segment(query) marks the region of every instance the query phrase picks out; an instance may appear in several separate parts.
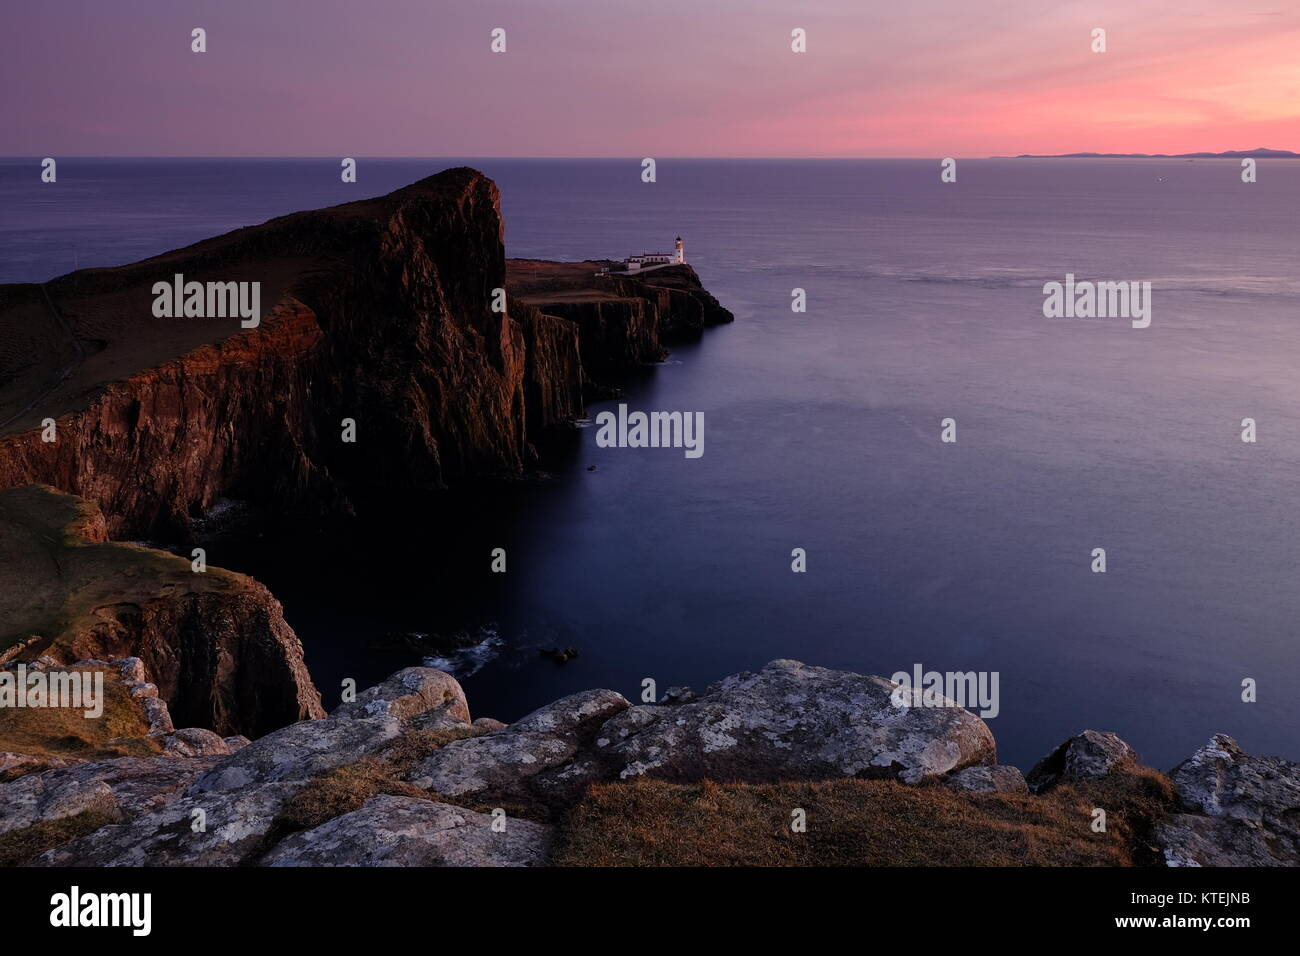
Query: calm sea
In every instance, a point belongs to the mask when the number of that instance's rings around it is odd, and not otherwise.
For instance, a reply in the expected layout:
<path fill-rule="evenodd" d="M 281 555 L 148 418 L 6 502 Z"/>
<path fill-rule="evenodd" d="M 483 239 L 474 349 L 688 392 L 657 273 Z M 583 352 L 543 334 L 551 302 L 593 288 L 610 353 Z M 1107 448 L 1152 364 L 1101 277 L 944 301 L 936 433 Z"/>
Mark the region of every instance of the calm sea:
<path fill-rule="evenodd" d="M 703 281 L 738 317 L 628 385 L 630 407 L 704 412 L 706 454 L 694 461 L 671 449 L 599 449 L 587 427 L 550 479 L 457 502 L 458 523 L 436 507 L 344 542 L 265 541 L 224 563 L 260 576 L 282 600 L 329 704 L 345 675 L 365 683 L 420 657 L 391 635 L 457 630 L 498 639 L 459 663 L 475 714 L 511 719 L 564 693 L 604 685 L 638 698 L 643 680 L 696 686 L 780 656 L 887 676 L 898 670 L 998 671 L 1001 713 L 991 721 L 1004 761 L 1026 767 L 1066 736 L 1088 727 L 1119 732 L 1153 764 L 1167 768 L 1221 730 L 1251 750 L 1300 758 L 1300 586 L 1300 215 L 1300 162 L 1261 162 L 1258 183 L 1244 185 L 1233 161 L 961 160 L 956 185 L 940 184 L 937 161 L 659 161 L 657 184 L 641 183 L 639 161 L 361 160 L 358 185 L 340 184 L 337 160 L 60 160 L 57 185 L 41 185 L 37 160 L 0 160 L 0 282 L 44 280 L 74 267 L 117 265 L 287 212 L 383 193 L 452 164 L 476 164 L 501 184 L 509 255 L 577 260 L 667 249 L 678 233 Z M 1077 278 L 1152 282 L 1152 326 L 1136 331 L 1126 319 L 1044 319 L 1042 283 Z M 507 546 L 510 573 L 483 584 L 489 548 Z M 563 667 L 538 656 L 538 646 L 577 646 L 581 656 Z M 957 419 L 957 444 L 939 441 L 943 418 Z M 1242 418 L 1258 422 L 1258 443 L 1240 441 Z M 791 573 L 791 549 L 807 550 L 807 573 Z M 807 313 L 791 312 L 792 289 L 806 289 Z M 1096 547 L 1106 548 L 1108 572 L 1089 570 Z M 1241 702 L 1244 679 L 1258 682 L 1258 703 Z M 463 587 L 467 560 L 479 584 Z"/>

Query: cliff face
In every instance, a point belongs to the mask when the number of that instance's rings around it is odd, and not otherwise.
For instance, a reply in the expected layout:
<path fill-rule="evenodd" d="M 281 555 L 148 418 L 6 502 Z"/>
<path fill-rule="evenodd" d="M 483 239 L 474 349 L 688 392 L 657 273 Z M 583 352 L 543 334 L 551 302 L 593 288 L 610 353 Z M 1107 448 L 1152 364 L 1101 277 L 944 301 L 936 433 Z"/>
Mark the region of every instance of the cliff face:
<path fill-rule="evenodd" d="M 498 190 L 483 174 L 464 168 L 447 171 L 380 198 L 276 219 L 133 265 L 73 274 L 47 284 L 48 302 L 30 286 L 0 287 L 0 333 L 29 344 L 39 339 L 47 364 L 32 366 L 33 346 L 0 353 L 0 489 L 39 481 L 99 503 L 113 537 L 177 537 L 222 494 L 282 509 L 347 512 L 362 498 L 394 488 L 441 487 L 473 477 L 518 474 L 535 460 L 539 431 L 581 415 L 583 384 L 662 355 L 661 337 L 730 317 L 702 288 L 690 267 L 657 271 L 654 282 L 595 277 L 593 264 L 575 264 L 598 301 L 584 302 L 572 288 L 544 303 L 510 291 L 506 313 L 493 312 L 493 290 L 507 285 Z M 153 317 L 151 286 L 180 274 L 188 281 L 259 281 L 263 308 L 261 327 L 241 331 L 237 319 Z M 57 442 L 42 442 L 38 425 L 46 417 L 57 419 Z M 356 442 L 342 441 L 343 419 L 355 420 Z"/>
<path fill-rule="evenodd" d="M 595 261 L 564 263 L 535 260 L 508 260 L 507 283 L 512 302 L 528 304 L 547 314 L 563 318 L 577 326 L 582 364 L 587 383 L 607 387 L 633 367 L 661 360 L 666 353 L 665 343 L 698 337 L 707 328 L 732 321 L 735 317 L 705 290 L 691 265 L 672 266 L 649 271 L 640 277 L 599 273 L 612 263 Z"/>
<path fill-rule="evenodd" d="M 510 290 L 505 313 L 492 309 L 507 281 L 498 189 L 478 171 L 459 167 L 380 198 L 286 216 L 130 265 L 77 272 L 41 286 L 0 286 L 0 489 L 18 489 L 7 500 L 11 527 L 40 522 L 45 500 L 24 486 L 41 484 L 88 500 L 85 528 L 57 532 L 72 542 L 65 556 L 107 562 L 72 600 L 66 580 L 34 577 L 28 585 L 39 605 L 0 615 L 0 652 L 71 659 L 140 657 L 176 716 L 184 724 L 255 735 L 321 711 L 297 642 L 272 595 L 251 579 L 217 570 L 192 575 L 186 561 L 164 553 L 107 544 L 109 538 L 184 539 L 195 520 L 221 496 L 248 500 L 278 512 L 347 513 L 392 491 L 442 487 L 479 476 L 517 475 L 535 461 L 542 431 L 581 416 L 584 385 L 662 355 L 661 338 L 729 318 L 686 266 L 656 272 L 654 282 L 597 276 L 594 264 L 540 264 L 565 277 L 539 302 Z M 260 284 L 260 324 L 244 330 L 238 317 L 156 318 L 154 285 L 182 281 Z M 0 579 L 6 585 L 28 559 L 11 547 Z M 41 536 L 23 538 L 39 559 Z M 55 420 L 53 442 L 40 426 Z"/>
<path fill-rule="evenodd" d="M 323 715 L 320 698 L 305 667 L 301 644 L 282 616 L 280 604 L 255 580 L 216 568 L 194 573 L 189 560 L 153 549 L 107 541 L 103 514 L 92 504 L 40 485 L 0 491 L 0 661 L 45 659 L 70 664 L 78 660 L 140 657 L 161 698 L 185 725 L 207 728 L 222 734 L 262 735 L 293 721 Z"/>

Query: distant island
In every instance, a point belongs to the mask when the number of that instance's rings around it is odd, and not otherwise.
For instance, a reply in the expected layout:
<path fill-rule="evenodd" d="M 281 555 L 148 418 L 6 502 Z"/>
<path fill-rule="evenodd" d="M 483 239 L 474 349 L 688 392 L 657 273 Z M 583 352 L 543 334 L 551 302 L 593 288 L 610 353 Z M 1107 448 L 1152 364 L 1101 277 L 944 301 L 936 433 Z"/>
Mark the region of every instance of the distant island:
<path fill-rule="evenodd" d="M 1278 150 L 1259 147 L 1254 149 L 1217 152 L 1198 152 L 1178 154 L 1114 153 L 1081 152 L 1047 155 L 1021 154 L 1014 157 L 990 157 L 993 158 L 1161 158 L 1194 159 L 1224 158 L 1228 159 L 1241 158 L 1300 158 L 1300 153 L 1288 150 Z"/>

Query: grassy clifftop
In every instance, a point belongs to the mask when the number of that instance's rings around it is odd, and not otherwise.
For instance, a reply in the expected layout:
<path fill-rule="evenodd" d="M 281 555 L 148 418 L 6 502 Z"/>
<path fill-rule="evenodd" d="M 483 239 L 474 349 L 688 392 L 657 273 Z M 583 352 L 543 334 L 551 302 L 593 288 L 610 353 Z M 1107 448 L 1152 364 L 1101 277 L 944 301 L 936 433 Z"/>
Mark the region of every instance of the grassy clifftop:
<path fill-rule="evenodd" d="M 103 518 L 95 504 L 38 484 L 0 491 L 0 609 L 0 655 L 23 642 L 35 641 L 23 648 L 23 656 L 60 651 L 60 645 L 105 625 L 113 608 L 170 599 L 182 594 L 252 590 L 252 580 L 214 567 L 201 574 L 192 571 L 190 561 L 176 555 L 136 545 L 106 541 Z"/>

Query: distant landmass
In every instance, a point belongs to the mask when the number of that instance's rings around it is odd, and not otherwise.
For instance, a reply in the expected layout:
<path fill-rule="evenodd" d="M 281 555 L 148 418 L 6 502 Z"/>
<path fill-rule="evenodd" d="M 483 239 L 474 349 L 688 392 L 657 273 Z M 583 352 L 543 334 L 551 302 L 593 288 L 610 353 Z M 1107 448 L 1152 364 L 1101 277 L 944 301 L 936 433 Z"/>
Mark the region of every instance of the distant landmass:
<path fill-rule="evenodd" d="M 1183 159 L 1212 158 L 1300 158 L 1300 153 L 1289 150 L 1276 150 L 1262 147 L 1248 150 L 1238 150 L 1219 152 L 1197 152 L 1177 154 L 1113 153 L 1082 152 L 1048 155 L 1022 154 L 1011 158 L 1179 158 Z"/>

